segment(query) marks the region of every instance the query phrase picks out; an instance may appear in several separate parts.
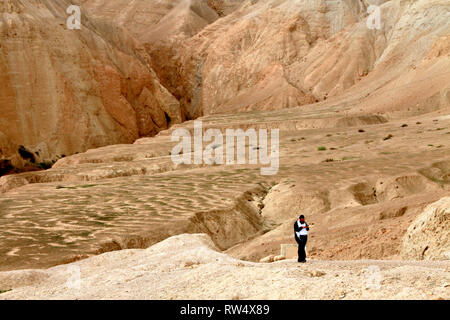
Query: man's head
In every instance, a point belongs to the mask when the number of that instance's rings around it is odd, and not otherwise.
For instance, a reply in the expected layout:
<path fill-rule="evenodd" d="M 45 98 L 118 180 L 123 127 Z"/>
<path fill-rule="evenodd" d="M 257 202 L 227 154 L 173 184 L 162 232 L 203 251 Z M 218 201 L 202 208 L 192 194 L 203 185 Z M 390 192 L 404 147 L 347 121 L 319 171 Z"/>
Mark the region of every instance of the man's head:
<path fill-rule="evenodd" d="M 305 215 L 300 215 L 299 218 L 300 222 L 302 222 L 303 223 L 305 219 L 304 216 Z"/>

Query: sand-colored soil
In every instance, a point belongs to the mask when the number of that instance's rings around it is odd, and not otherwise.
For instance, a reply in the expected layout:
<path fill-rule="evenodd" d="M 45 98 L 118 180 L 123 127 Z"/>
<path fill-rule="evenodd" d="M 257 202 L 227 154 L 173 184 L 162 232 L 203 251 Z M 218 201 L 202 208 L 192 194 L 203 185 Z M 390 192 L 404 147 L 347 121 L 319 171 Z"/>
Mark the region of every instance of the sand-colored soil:
<path fill-rule="evenodd" d="M 171 130 L 154 138 L 139 139 L 134 145 L 109 146 L 62 159 L 51 170 L 1 177 L 0 184 L 4 191 L 0 199 L 2 231 L 0 239 L 2 252 L 0 270 L 49 266 L 106 251 L 128 248 L 144 248 L 171 235 L 182 233 L 207 232 L 218 247 L 239 258 L 256 261 L 269 254 L 277 254 L 281 243 L 293 243 L 292 222 L 302 212 L 313 226 L 308 246 L 310 255 L 317 259 L 372 259 L 399 258 L 402 238 L 410 224 L 427 205 L 450 193 L 448 176 L 450 168 L 449 146 L 450 118 L 439 113 L 406 119 L 373 118 L 372 123 L 364 123 L 367 119 L 343 118 L 342 124 L 333 123 L 337 107 L 312 110 L 307 108 L 280 112 L 263 112 L 202 118 L 204 127 L 229 128 L 280 128 L 280 167 L 277 176 L 262 176 L 257 165 L 174 165 L 169 154 L 174 143 L 168 142 Z M 187 122 L 180 127 L 191 128 L 193 122 Z M 327 150 L 319 151 L 318 146 L 325 146 Z M 392 138 L 384 140 L 390 133 Z"/>
<path fill-rule="evenodd" d="M 22 143 L 39 161 L 60 159 L 48 170 L 0 176 L 0 286 L 1 298 L 287 298 L 394 298 L 449 299 L 449 253 L 450 139 L 450 32 L 448 0 L 379 1 L 383 22 L 380 31 L 367 28 L 367 8 L 372 1 L 210 0 L 172 0 L 150 1 L 76 0 L 83 8 L 83 28 L 77 32 L 65 28 L 67 0 L 39 1 L 4 0 L 0 4 L 0 165 L 30 166 L 19 150 Z M 279 129 L 279 167 L 276 175 L 262 176 L 259 164 L 175 164 L 171 158 L 174 129 L 194 130 L 194 120 L 202 120 L 203 130 L 250 129 Z M 267 264 L 258 263 L 263 257 L 279 254 L 281 244 L 294 244 L 292 224 L 303 213 L 311 227 L 307 247 L 309 263 L 301 266 L 290 260 Z M 66 289 L 67 267 L 81 266 L 81 290 Z M 366 287 L 372 271 L 379 285 Z M 256 145 L 246 142 L 247 150 L 258 150 Z"/>
<path fill-rule="evenodd" d="M 139 249 L 110 252 L 68 265 L 64 265 L 45 270 L 30 270 L 6 272 L 0 273 L 0 289 L 12 291 L 0 294 L 0 299 L 183 299 L 187 297 L 191 299 L 450 299 L 450 262 L 434 261 L 385 261 L 373 260 L 341 261 L 311 260 L 304 264 L 299 264 L 293 260 L 281 261 L 269 264 L 240 261 L 217 251 L 207 235 L 183 235 L 172 237 L 147 249 Z"/>

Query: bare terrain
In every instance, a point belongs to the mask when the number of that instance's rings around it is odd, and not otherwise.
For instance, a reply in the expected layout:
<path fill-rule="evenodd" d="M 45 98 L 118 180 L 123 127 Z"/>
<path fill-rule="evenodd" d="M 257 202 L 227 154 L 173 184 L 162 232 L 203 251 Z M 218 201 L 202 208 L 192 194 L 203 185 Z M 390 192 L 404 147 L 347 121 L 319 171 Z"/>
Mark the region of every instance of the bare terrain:
<path fill-rule="evenodd" d="M 381 117 L 347 118 L 342 121 L 358 124 L 338 126 L 326 117 L 334 114 L 330 109 L 322 115 L 315 110 L 316 117 L 304 110 L 297 112 L 297 119 L 287 112 L 254 113 L 237 116 L 220 116 L 202 118 L 204 125 L 246 127 L 246 117 L 255 126 L 281 127 L 279 173 L 274 176 L 261 176 L 258 166 L 240 165 L 174 165 L 169 155 L 172 143 L 166 134 L 139 140 L 134 144 L 105 147 L 62 159 L 50 170 L 5 176 L 0 179 L 4 192 L 0 201 L 3 212 L 2 225 L 7 226 L 2 233 L 2 270 L 35 266 L 44 267 L 108 250 L 145 247 L 174 234 L 207 232 L 218 247 L 239 258 L 256 261 L 269 254 L 279 252 L 279 244 L 292 242 L 291 225 L 300 212 L 307 214 L 309 222 L 314 225 L 308 248 L 312 258 L 365 259 L 399 258 L 401 240 L 408 227 L 425 206 L 449 194 L 448 178 L 450 165 L 448 139 L 450 128 L 450 117 L 437 115 L 403 120 L 385 120 Z M 318 146 L 325 146 L 327 150 L 319 151 Z M 384 140 L 391 133 L 392 138 Z"/>
<path fill-rule="evenodd" d="M 186 0 L 138 1 L 75 0 L 83 9 L 82 30 L 65 29 L 67 0 L 30 2 L 19 0 L 4 0 L 0 5 L 0 119 L 0 175 L 3 165 L 11 170 L 0 178 L 0 298 L 129 299 L 449 299 L 450 219 L 450 9 L 447 0 L 393 1 Z M 171 135 L 177 128 L 193 132 L 194 120 L 202 120 L 203 129 L 280 129 L 278 174 L 261 176 L 260 165 L 175 164 L 170 157 L 174 146 Z M 268 255 L 279 255 L 281 244 L 295 244 L 291 227 L 299 214 L 304 214 L 311 226 L 307 247 L 309 263 L 298 265 L 294 260 L 260 263 Z M 382 30 L 371 30 L 366 27 L 367 8 L 372 2 L 381 5 Z M 81 288 L 73 288 L 67 285 L 71 267 L 81 267 Z M 309 290 L 294 286 L 295 279 L 307 283 Z M 51 168 L 35 172 L 50 160 Z M 246 142 L 248 151 L 258 147 Z"/>
<path fill-rule="evenodd" d="M 184 234 L 170 238 L 147 249 L 126 250 L 111 252 L 78 262 L 73 265 L 64 265 L 45 270 L 15 271 L 0 273 L 0 285 L 14 287 L 13 290 L 0 295 L 0 299 L 182 299 L 188 298 L 193 299 L 388 299 L 450 299 L 450 263 L 446 261 L 406 261 L 364 260 L 342 261 L 312 260 L 305 264 L 298 264 L 292 260 L 281 261 L 270 264 L 265 264 L 241 261 L 219 252 L 207 235 L 188 235 Z M 74 265 L 79 267 L 81 278 L 79 285 L 71 279 Z"/>

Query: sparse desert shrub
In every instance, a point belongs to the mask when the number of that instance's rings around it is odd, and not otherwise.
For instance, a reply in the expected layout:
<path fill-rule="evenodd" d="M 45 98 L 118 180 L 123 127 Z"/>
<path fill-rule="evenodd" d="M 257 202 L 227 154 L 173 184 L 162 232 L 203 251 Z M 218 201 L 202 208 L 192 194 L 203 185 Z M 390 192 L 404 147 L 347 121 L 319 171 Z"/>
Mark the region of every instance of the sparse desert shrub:
<path fill-rule="evenodd" d="M 324 151 L 328 149 L 324 146 L 320 146 L 316 149 L 319 151 Z"/>

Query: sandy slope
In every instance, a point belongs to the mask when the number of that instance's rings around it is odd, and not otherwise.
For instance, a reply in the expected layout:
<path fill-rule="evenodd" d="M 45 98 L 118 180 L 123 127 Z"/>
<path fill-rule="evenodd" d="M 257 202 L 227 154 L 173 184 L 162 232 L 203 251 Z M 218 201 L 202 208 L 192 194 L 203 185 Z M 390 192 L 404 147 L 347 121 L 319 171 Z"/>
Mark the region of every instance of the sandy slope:
<path fill-rule="evenodd" d="M 320 260 L 381 259 L 401 259 L 402 238 L 410 225 L 427 205 L 449 195 L 450 153 L 448 144 L 450 117 L 437 112 L 413 118 L 395 119 L 371 115 L 359 117 L 344 116 L 340 106 L 333 108 L 299 108 L 280 111 L 203 117 L 203 126 L 218 128 L 280 128 L 280 169 L 276 176 L 262 176 L 257 165 L 175 165 L 168 156 L 175 143 L 170 141 L 170 129 L 153 138 L 144 138 L 131 145 L 112 145 L 61 159 L 51 170 L 0 177 L 0 207 L 0 267 L 1 271 L 30 268 L 45 268 L 109 250 L 143 248 L 180 233 L 208 233 L 218 247 L 236 258 L 254 261 L 279 252 L 280 243 L 292 243 L 292 221 L 302 212 L 315 227 L 309 242 L 310 256 Z M 184 122 L 180 127 L 192 129 L 192 122 Z M 328 149 L 320 152 L 317 146 L 324 146 Z M 390 133 L 392 138 L 384 140 Z"/>
<path fill-rule="evenodd" d="M 126 250 L 107 253 L 68 265 L 63 265 L 45 270 L 26 270 L 0 273 L 0 290 L 14 289 L 0 295 L 0 299 L 205 299 L 403 299 L 450 299 L 450 261 L 426 261 L 428 262 L 363 260 L 357 261 L 331 261 L 311 260 L 304 264 L 299 264 L 292 260 L 282 261 L 270 264 L 244 262 L 217 251 L 208 236 L 201 234 L 188 235 L 184 234 L 172 237 L 147 249 Z M 76 266 L 80 268 L 81 279 L 79 288 L 73 276 Z"/>
<path fill-rule="evenodd" d="M 129 143 L 142 136 L 151 136 L 175 123 L 205 115 L 260 110 L 277 110 L 312 104 L 351 106 L 353 112 L 420 114 L 444 108 L 450 104 L 449 83 L 449 52 L 450 14 L 447 0 L 373 1 L 369 0 L 321 1 L 262 0 L 254 1 L 220 0 L 167 0 L 137 1 L 115 0 L 56 0 L 48 1 L 4 0 L 0 5 L 0 82 L 4 84 L 0 88 L 0 160 L 10 159 L 15 166 L 22 167 L 23 163 L 16 153 L 18 145 L 24 145 L 43 161 L 114 143 Z M 82 29 L 73 31 L 65 28 L 66 8 L 73 2 L 82 6 Z M 367 28 L 367 7 L 374 2 L 381 5 L 382 24 L 380 31 Z"/>
<path fill-rule="evenodd" d="M 0 80 L 6 84 L 0 88 L 0 160 L 17 153 L 17 144 L 23 144 L 43 156 L 74 152 L 111 143 L 129 142 L 201 114 L 205 128 L 280 129 L 280 167 L 277 176 L 261 176 L 257 165 L 175 165 L 171 160 L 171 132 L 178 127 L 192 130 L 193 121 L 176 124 L 152 138 L 140 138 L 133 144 L 113 145 L 62 158 L 50 170 L 0 177 L 0 270 L 44 268 L 111 250 L 132 249 L 108 253 L 74 263 L 82 268 L 83 285 L 79 291 L 66 290 L 67 264 L 47 270 L 15 271 L 0 274 L 0 290 L 14 289 L 0 297 L 139 298 L 448 298 L 448 261 L 423 262 L 395 261 L 405 254 L 404 259 L 444 259 L 448 250 L 448 198 L 429 210 L 427 206 L 450 194 L 450 105 L 448 65 L 450 61 L 448 0 L 382 1 L 383 30 L 366 29 L 366 7 L 372 1 L 293 1 L 289 0 L 217 1 L 188 0 L 134 1 L 79 0 L 85 12 L 84 28 L 75 35 L 64 28 L 66 0 L 44 1 L 4 0 L 0 5 Z M 308 246 L 311 263 L 298 267 L 292 260 L 266 265 L 250 262 L 279 251 L 280 243 L 292 242 L 292 220 L 304 212 L 313 226 Z M 366 288 L 366 281 L 376 266 L 380 267 L 381 289 Z M 170 236 L 187 233 L 206 233 L 211 239 L 197 235 Z M 26 54 L 29 47 L 37 48 L 31 55 Z M 294 283 L 308 283 L 308 290 Z M 214 251 L 211 242 L 225 253 Z"/>

